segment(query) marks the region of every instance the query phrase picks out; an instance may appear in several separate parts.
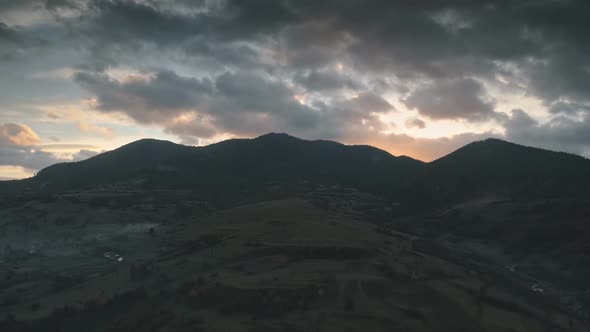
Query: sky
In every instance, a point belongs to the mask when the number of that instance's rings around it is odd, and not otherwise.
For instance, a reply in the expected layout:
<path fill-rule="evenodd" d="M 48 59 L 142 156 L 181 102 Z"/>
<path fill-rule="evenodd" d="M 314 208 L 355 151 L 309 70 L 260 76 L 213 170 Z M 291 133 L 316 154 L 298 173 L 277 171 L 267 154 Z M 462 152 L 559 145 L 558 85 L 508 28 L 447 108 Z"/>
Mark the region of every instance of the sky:
<path fill-rule="evenodd" d="M 494 1 L 446 0 L 105 0 L 0 0 L 0 179 L 24 178 L 55 162 L 81 160 L 141 138 L 152 137 L 189 145 L 204 145 L 234 137 L 254 137 L 270 132 L 284 132 L 305 139 L 328 139 L 350 144 L 371 144 L 397 155 L 406 155 L 429 162 L 473 141 L 495 136 L 516 143 L 590 156 L 590 2 L 585 0 L 498 0 Z"/>

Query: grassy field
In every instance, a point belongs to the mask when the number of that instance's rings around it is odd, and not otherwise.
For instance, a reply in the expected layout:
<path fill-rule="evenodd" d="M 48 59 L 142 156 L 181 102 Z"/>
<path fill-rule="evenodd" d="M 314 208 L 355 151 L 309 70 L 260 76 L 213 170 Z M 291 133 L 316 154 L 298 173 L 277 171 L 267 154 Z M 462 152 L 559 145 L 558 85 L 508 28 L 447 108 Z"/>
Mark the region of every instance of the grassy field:
<path fill-rule="evenodd" d="M 45 199 L 24 200 L 4 207 L 0 213 L 0 240 L 3 245 L 0 269 L 0 312 L 4 314 L 1 331 L 398 331 L 585 331 L 584 323 L 564 306 L 530 290 L 526 284 L 500 278 L 483 265 L 475 265 L 454 256 L 452 252 L 429 250 L 415 237 L 365 220 L 385 209 L 370 196 L 358 193 L 318 194 L 219 208 L 198 200 L 187 192 L 137 193 L 103 193 L 61 195 Z"/>

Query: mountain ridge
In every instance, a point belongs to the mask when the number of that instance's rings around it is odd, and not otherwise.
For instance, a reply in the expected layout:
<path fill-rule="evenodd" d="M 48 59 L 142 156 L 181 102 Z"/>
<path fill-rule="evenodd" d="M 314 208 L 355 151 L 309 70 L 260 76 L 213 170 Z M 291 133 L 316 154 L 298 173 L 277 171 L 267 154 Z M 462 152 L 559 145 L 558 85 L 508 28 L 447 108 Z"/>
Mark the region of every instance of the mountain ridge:
<path fill-rule="evenodd" d="M 163 140 L 152 138 L 144 138 L 125 144 L 118 148 L 108 151 L 102 153 L 87 159 L 80 161 L 64 162 L 51 165 L 41 170 L 40 172 L 55 165 L 76 163 L 95 158 L 103 154 L 118 151 L 122 151 L 134 148 L 140 147 L 144 150 L 146 145 L 153 145 L 158 144 L 162 146 L 166 145 L 171 146 L 180 146 L 188 148 L 203 148 L 220 144 L 226 144 L 238 141 L 249 141 L 253 140 L 262 141 L 271 139 L 284 138 L 295 140 L 310 142 L 324 142 L 341 146 L 352 147 L 365 147 L 378 150 L 397 158 L 405 158 L 421 162 L 425 164 L 429 164 L 438 163 L 467 149 L 477 146 L 493 144 L 496 145 L 501 144 L 505 146 L 509 146 L 529 149 L 544 152 L 554 153 L 560 155 L 575 158 L 581 160 L 590 161 L 590 159 L 580 155 L 561 151 L 557 151 L 541 148 L 519 144 L 496 138 L 488 138 L 471 142 L 453 151 L 446 155 L 429 162 L 425 162 L 406 155 L 394 155 L 385 150 L 366 144 L 354 144 L 350 145 L 341 143 L 336 141 L 322 139 L 312 140 L 307 140 L 298 138 L 285 133 L 271 132 L 252 138 L 234 138 L 214 143 L 204 146 L 194 146 L 177 143 L 167 140 Z M 20 181 L 17 179 L 3 180 L 6 181 Z"/>
<path fill-rule="evenodd" d="M 145 183 L 152 188 L 160 186 L 175 188 L 182 186 L 187 187 L 222 186 L 231 183 L 241 186 L 256 185 L 252 182 L 278 181 L 298 182 L 307 180 L 325 182 L 329 184 L 343 184 L 364 188 L 368 186 L 380 187 L 378 191 L 388 191 L 387 186 L 379 184 L 382 179 L 386 179 L 385 183 L 401 181 L 411 173 L 410 168 L 420 167 L 424 163 L 407 157 L 396 157 L 383 150 L 368 146 L 350 146 L 335 142 L 322 140 L 308 141 L 284 134 L 273 133 L 250 139 L 232 139 L 201 147 L 186 146 L 162 140 L 144 139 L 130 143 L 114 150 L 103 153 L 83 161 L 55 164 L 42 170 L 34 177 L 27 180 L 29 188 L 58 191 L 127 181 Z"/>
<path fill-rule="evenodd" d="M 305 140 L 283 133 L 269 133 L 252 139 L 231 139 L 205 146 L 193 147 L 155 139 L 142 139 L 82 161 L 56 164 L 43 169 L 34 178 L 2 184 L 6 192 L 20 186 L 33 191 L 62 191 L 108 185 L 134 184 L 144 189 L 166 188 L 199 190 L 205 193 L 213 191 L 222 192 L 246 191 L 257 192 L 262 191 L 265 183 L 280 183 L 287 187 L 296 187 L 303 183 L 346 186 L 418 205 L 426 201 L 433 205 L 446 204 L 482 195 L 537 195 L 541 196 L 564 195 L 580 195 L 590 192 L 589 160 L 580 156 L 524 146 L 498 139 L 489 139 L 472 142 L 443 157 L 428 163 L 405 156 L 395 156 L 386 151 L 367 145 L 349 145 L 327 140 Z"/>

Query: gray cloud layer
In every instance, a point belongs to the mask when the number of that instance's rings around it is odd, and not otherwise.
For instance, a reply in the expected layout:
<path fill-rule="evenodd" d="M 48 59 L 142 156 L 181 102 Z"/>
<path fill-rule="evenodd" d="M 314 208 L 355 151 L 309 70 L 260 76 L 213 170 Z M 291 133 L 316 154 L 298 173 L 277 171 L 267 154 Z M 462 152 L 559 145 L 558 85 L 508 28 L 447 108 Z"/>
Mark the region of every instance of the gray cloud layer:
<path fill-rule="evenodd" d="M 472 121 L 483 121 L 495 117 L 494 105 L 484 94 L 484 88 L 480 83 L 472 79 L 458 79 L 460 80 L 438 81 L 433 84 L 422 87 L 418 89 L 405 99 L 404 102 L 409 108 L 417 109 L 420 114 L 433 119 L 464 119 Z"/>
<path fill-rule="evenodd" d="M 590 38 L 588 34 L 590 3 L 582 0 L 541 1 L 495 0 L 484 1 L 446 0 L 407 1 L 403 0 L 250 0 L 155 1 L 151 0 L 30 0 L 0 2 L 0 10 L 42 12 L 53 19 L 43 25 L 24 26 L 0 24 L 0 56 L 7 61 L 17 62 L 38 47 L 57 54 L 63 48 L 73 49 L 79 55 L 67 66 L 79 68 L 73 80 L 97 100 L 96 109 L 105 112 L 122 112 L 141 124 L 160 124 L 166 132 L 177 135 L 187 142 L 225 132 L 240 135 L 254 135 L 269 131 L 285 131 L 311 138 L 404 142 L 400 137 L 379 133 L 385 127 L 378 115 L 395 110 L 391 94 L 407 107 L 417 111 L 423 120 L 412 118 L 404 124 L 410 128 L 428 128 L 426 121 L 453 120 L 478 123 L 497 122 L 505 128 L 507 138 L 524 143 L 588 154 L 590 144 L 586 132 L 590 110 Z M 511 116 L 499 112 L 494 98 L 485 88 L 489 85 L 514 89 L 521 93 L 541 100 L 554 117 L 542 123 L 523 111 L 514 111 Z M 154 74 L 148 79 L 121 80 L 108 75 L 108 70 L 129 67 Z"/>

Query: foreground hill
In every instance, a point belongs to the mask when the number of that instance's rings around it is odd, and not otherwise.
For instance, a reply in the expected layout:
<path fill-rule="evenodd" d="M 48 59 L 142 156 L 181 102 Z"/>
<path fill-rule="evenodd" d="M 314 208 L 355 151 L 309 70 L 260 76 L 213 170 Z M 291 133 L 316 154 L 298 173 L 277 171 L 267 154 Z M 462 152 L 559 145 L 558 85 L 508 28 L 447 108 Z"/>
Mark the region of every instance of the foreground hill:
<path fill-rule="evenodd" d="M 431 253 L 422 251 L 422 240 L 397 232 L 387 232 L 336 211 L 325 210 L 303 199 L 276 200 L 241 206 L 202 214 L 191 197 L 161 193 L 157 196 L 113 193 L 109 196 L 89 194 L 59 196 L 52 202 L 33 202 L 0 211 L 0 241 L 11 249 L 0 257 L 7 268 L 0 271 L 0 330 L 15 332 L 61 331 L 66 332 L 89 331 L 268 331 L 272 332 L 339 331 L 515 331 L 519 332 L 586 331 L 584 319 L 556 300 L 556 294 L 531 290 L 534 282 L 510 277 L 505 269 L 456 258 L 442 251 Z M 186 217 L 173 214 L 178 204 L 195 208 Z M 112 202 L 98 207 L 94 200 L 106 197 Z"/>

